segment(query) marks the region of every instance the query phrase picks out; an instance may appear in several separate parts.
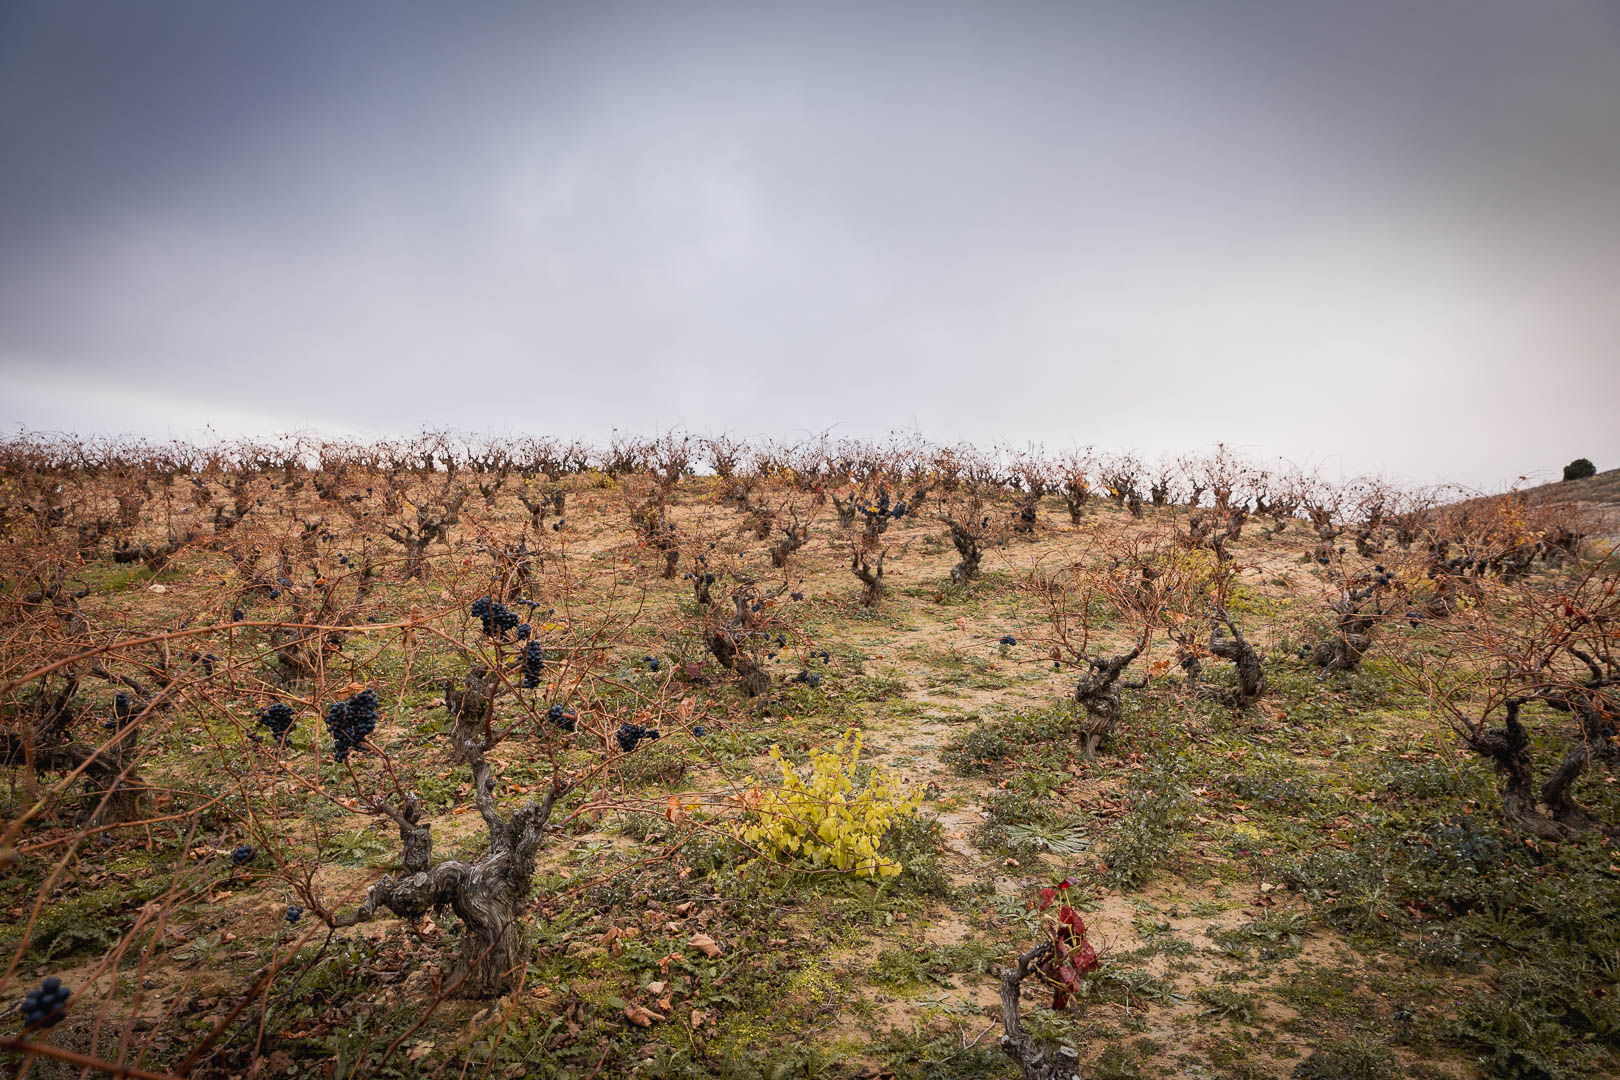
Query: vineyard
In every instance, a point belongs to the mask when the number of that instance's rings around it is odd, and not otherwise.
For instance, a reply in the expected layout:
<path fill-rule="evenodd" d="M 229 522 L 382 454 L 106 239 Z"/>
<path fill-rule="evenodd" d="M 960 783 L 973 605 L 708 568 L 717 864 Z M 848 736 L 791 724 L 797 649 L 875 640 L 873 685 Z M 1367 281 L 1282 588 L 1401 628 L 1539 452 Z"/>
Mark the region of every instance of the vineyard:
<path fill-rule="evenodd" d="M 1576 1078 L 1620 1075 L 1620 564 L 1612 506 L 1539 488 L 1534 498 L 1338 480 L 1217 450 L 1177 459 L 878 441 L 747 441 L 673 434 L 592 444 L 430 435 L 380 444 L 302 438 L 201 447 L 22 435 L 0 445 L 0 1061 L 7 1075 L 170 1077 L 1026 1077 Z"/>

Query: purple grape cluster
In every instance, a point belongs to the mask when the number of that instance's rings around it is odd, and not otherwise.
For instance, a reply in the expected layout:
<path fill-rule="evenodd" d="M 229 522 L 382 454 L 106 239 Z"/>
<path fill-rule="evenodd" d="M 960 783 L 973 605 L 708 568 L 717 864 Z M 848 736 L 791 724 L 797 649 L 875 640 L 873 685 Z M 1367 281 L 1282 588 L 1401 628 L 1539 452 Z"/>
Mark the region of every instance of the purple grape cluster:
<path fill-rule="evenodd" d="M 232 850 L 231 857 L 233 865 L 238 867 L 247 865 L 255 858 L 255 852 L 251 844 L 241 843 Z"/>
<path fill-rule="evenodd" d="M 570 733 L 575 732 L 577 725 L 577 719 L 574 713 L 567 710 L 560 704 L 552 704 L 548 710 L 547 719 L 561 730 Z"/>
<path fill-rule="evenodd" d="M 260 713 L 257 720 L 258 725 L 269 729 L 279 743 L 284 743 L 288 732 L 295 722 L 295 712 L 288 704 L 278 702 L 269 706 Z"/>
<path fill-rule="evenodd" d="M 509 631 L 516 630 L 522 621 L 519 615 L 502 603 L 486 595 L 474 601 L 470 609 L 470 614 L 481 621 L 483 633 L 487 636 L 502 636 Z"/>
<path fill-rule="evenodd" d="M 523 673 L 522 684 L 523 688 L 534 688 L 540 685 L 541 674 L 545 658 L 543 647 L 539 641 L 530 641 L 525 647 L 522 658 L 522 669 Z"/>
<path fill-rule="evenodd" d="M 114 717 L 103 722 L 103 728 L 110 731 L 117 731 L 136 711 L 135 703 L 124 693 L 120 692 L 115 695 L 114 706 Z"/>
<path fill-rule="evenodd" d="M 374 691 L 367 689 L 345 701 L 336 701 L 329 707 L 326 717 L 326 724 L 336 744 L 334 751 L 334 761 L 345 762 L 351 750 L 362 744 L 375 728 L 378 716 L 378 700 Z"/>
<path fill-rule="evenodd" d="M 63 986 L 59 978 L 53 976 L 43 980 L 40 988 L 28 991 L 25 996 L 22 1011 L 25 1025 L 30 1028 L 50 1027 L 60 1022 L 65 1016 L 65 1007 L 71 995 L 71 991 Z"/>
<path fill-rule="evenodd" d="M 626 722 L 621 724 L 616 733 L 616 738 L 623 751 L 627 753 L 632 752 L 642 739 L 655 740 L 660 737 L 660 732 L 656 729 L 645 728 L 634 723 Z"/>

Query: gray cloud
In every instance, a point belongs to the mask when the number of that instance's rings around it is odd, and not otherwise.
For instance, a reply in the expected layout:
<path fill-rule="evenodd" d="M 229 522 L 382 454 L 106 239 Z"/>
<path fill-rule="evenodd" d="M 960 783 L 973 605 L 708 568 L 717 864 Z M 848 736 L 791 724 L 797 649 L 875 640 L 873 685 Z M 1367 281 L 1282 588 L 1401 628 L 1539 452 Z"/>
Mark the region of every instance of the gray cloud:
<path fill-rule="evenodd" d="M 1224 441 L 1337 469 L 1495 483 L 1584 454 L 1607 466 L 1620 459 L 1620 307 L 1608 296 L 1620 274 L 1620 10 L 1609 3 L 1135 3 L 1082 5 L 423 5 L 11 4 L 0 21 L 0 366 L 8 422 L 148 434 L 318 428 L 383 433 L 438 426 L 598 437 L 618 428 L 875 433 L 911 424 L 933 437 L 1174 451 Z"/>

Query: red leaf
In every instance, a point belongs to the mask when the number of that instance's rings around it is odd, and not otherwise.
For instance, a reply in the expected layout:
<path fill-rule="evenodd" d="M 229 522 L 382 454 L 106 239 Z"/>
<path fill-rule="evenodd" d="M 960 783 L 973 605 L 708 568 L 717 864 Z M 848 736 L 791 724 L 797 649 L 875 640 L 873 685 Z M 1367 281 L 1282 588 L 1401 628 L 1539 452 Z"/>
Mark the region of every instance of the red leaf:
<path fill-rule="evenodd" d="M 1075 937 L 1083 939 L 1086 933 L 1086 927 L 1080 915 L 1071 907 L 1065 904 L 1060 909 L 1058 919 L 1061 926 L 1067 929 Z"/>
<path fill-rule="evenodd" d="M 1083 973 L 1098 968 L 1100 964 L 1097 954 L 1089 942 L 1082 942 L 1081 948 L 1070 956 L 1070 963 L 1078 962 L 1078 972 Z"/>
<path fill-rule="evenodd" d="M 1050 888 L 1042 888 L 1039 893 L 1039 902 L 1038 909 L 1044 911 L 1052 904 L 1057 894 L 1055 890 Z"/>

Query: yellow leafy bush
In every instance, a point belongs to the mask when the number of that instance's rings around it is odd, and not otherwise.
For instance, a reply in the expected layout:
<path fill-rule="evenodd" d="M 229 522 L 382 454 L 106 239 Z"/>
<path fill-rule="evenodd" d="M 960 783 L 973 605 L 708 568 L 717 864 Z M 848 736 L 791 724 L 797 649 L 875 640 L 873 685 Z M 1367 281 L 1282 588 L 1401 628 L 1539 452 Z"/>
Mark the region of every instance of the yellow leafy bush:
<path fill-rule="evenodd" d="M 915 811 L 921 795 L 906 789 L 892 773 L 876 766 L 858 790 L 855 777 L 862 744 L 859 733 L 851 729 L 829 750 L 814 753 L 802 771 L 785 760 L 776 745 L 769 751 L 782 770 L 782 785 L 763 793 L 757 805 L 757 817 L 739 830 L 741 839 L 757 848 L 771 851 L 785 861 L 807 862 L 812 869 L 830 868 L 864 877 L 893 877 L 902 871 L 899 861 L 878 854 L 878 846 L 894 821 Z"/>

